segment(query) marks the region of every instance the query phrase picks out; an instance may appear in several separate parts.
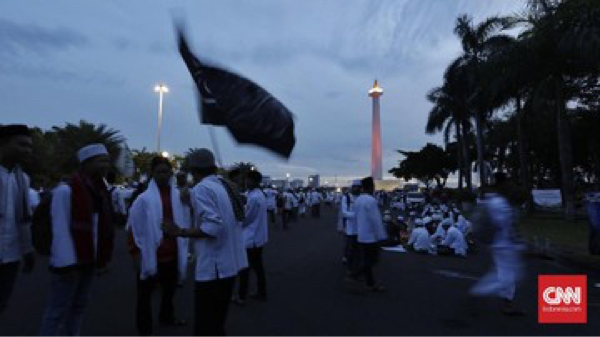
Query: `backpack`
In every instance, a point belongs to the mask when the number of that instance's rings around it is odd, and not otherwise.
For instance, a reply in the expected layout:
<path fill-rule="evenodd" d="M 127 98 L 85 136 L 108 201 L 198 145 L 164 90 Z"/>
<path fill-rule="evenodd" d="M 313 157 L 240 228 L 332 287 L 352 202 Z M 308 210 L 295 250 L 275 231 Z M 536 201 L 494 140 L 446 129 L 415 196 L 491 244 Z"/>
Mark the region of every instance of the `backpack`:
<path fill-rule="evenodd" d="M 49 256 L 51 252 L 52 242 L 52 218 L 51 214 L 52 194 L 50 191 L 42 197 L 32 216 L 32 225 L 31 227 L 32 241 L 34 248 L 40 255 Z"/>

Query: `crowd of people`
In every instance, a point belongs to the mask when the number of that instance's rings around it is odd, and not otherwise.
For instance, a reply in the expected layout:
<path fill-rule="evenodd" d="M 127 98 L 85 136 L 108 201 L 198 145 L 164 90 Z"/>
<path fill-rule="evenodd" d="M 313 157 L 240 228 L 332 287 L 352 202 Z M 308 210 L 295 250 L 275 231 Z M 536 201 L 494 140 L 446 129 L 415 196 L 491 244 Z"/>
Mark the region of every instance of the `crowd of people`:
<path fill-rule="evenodd" d="M 40 335 L 76 335 L 80 333 L 83 315 L 90 301 L 94 279 L 110 264 L 115 243 L 116 215 L 124 217 L 137 283 L 136 326 L 139 335 L 151 335 L 153 331 L 152 297 L 158 285 L 161 292 L 159 322 L 165 325 L 182 326 L 188 323 L 176 315 L 174 296 L 180 284 L 187 278 L 188 264 L 192 264 L 195 308 L 193 331 L 194 335 L 224 335 L 230 302 L 244 306 L 248 300 L 267 301 L 267 282 L 262 250 L 268 242 L 269 221 L 286 229 L 310 210 L 312 218 L 320 218 L 322 205 L 339 205 L 338 229 L 346 235 L 342 260 L 347 268 L 347 281 L 365 286 L 371 292 L 382 292 L 386 288 L 375 279 L 373 270 L 379 258 L 381 245 L 404 245 L 421 254 L 467 256 L 473 226 L 454 204 L 434 202 L 413 205 L 401 200 L 401 196 L 375 191 L 374 181 L 370 177 L 355 181 L 341 193 L 311 188 L 278 190 L 260 185 L 264 177 L 256 169 L 244 175 L 244 182 L 235 174 L 225 177 L 218 175 L 214 157 L 209 149 L 196 149 L 186 157 L 187 172 L 176 172 L 168 158 L 156 157 L 151 162 L 150 177 L 131 194 L 126 203 L 115 195 L 110 174 L 111 162 L 104 144 L 88 144 L 77 151 L 78 170 L 41 198 L 31 190 L 28 176 L 20 167 L 32 157 L 32 142 L 29 129 L 24 125 L 0 125 L 0 316 L 7 307 L 21 264 L 24 271 L 31 271 L 35 264 L 34 250 L 49 257 L 50 288 L 40 326 Z M 501 196 L 495 195 L 486 204 L 493 208 L 488 218 L 498 229 L 494 238 L 498 268 L 472 290 L 474 294 L 499 292 L 511 305 L 518 273 L 506 259 L 517 261 L 518 257 L 511 243 L 509 208 Z M 257 292 L 248 296 L 250 273 L 256 274 Z"/>
<path fill-rule="evenodd" d="M 180 326 L 188 322 L 176 316 L 173 300 L 178 285 L 187 277 L 188 263 L 193 262 L 195 312 L 193 333 L 197 335 L 224 335 L 227 315 L 237 278 L 239 285 L 237 296 L 243 302 L 247 295 L 250 271 L 257 275 L 258 291 L 254 298 L 265 302 L 267 298 L 266 278 L 261 252 L 268 239 L 267 198 L 259 187 L 263 176 L 256 170 L 247 176 L 247 191 L 239 191 L 236 183 L 218 175 L 213 154 L 207 149 L 195 150 L 186 159 L 186 166 L 193 179 L 193 184 L 187 184 L 187 173 L 175 173 L 170 161 L 162 157 L 152 159 L 150 178 L 135 190 L 126 206 L 117 200 L 107 179 L 111 166 L 108 152 L 104 144 L 89 144 L 76 151 L 79 169 L 40 200 L 34 200 L 28 177 L 20 167 L 32 159 L 32 141 L 29 128 L 24 125 L 5 125 L 0 127 L 0 314 L 7 308 L 21 264 L 27 272 L 34 268 L 36 250 L 49 258 L 50 287 L 40 327 L 40 335 L 76 335 L 80 333 L 83 315 L 89 303 L 94 279 L 110 264 L 115 243 L 116 215 L 126 209 L 126 226 L 130 251 L 134 261 L 137 284 L 136 326 L 139 335 L 153 334 L 152 295 L 159 284 L 162 293 L 159 316 L 161 324 Z"/>
<path fill-rule="evenodd" d="M 506 181 L 505 173 L 497 172 L 494 176 L 494 184 L 482 199 L 473 216 L 479 225 L 476 231 L 473 225 L 454 203 L 427 196 L 418 202 L 409 202 L 404 191 L 374 191 L 372 178 L 353 181 L 351 188 L 344 188 L 340 198 L 338 224 L 337 229 L 345 234 L 345 242 L 342 258 L 343 263 L 347 265 L 347 280 L 356 283 L 364 282 L 369 290 L 379 292 L 385 289 L 383 285 L 375 282 L 372 269 L 379 259 L 379 247 L 406 247 L 409 251 L 419 254 L 465 258 L 476 250 L 477 245 L 485 245 L 490 247 L 493 263 L 490 272 L 480 279 L 470 291 L 472 296 L 498 296 L 504 301 L 502 312 L 507 315 L 522 315 L 522 311 L 516 308 L 514 300 L 517 284 L 523 273 L 522 253 L 526 247 L 519 239 L 514 227 L 515 215 L 507 200 L 502 194 Z"/>

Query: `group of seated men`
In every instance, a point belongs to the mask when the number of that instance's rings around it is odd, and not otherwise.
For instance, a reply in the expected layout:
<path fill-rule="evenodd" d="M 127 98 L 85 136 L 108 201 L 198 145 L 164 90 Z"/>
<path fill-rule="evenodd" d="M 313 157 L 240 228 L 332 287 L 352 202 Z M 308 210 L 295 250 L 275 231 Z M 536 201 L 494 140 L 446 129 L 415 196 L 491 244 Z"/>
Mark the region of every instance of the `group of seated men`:
<path fill-rule="evenodd" d="M 390 211 L 385 211 L 383 218 L 384 222 L 388 231 L 389 240 L 391 245 L 403 242 L 407 243 L 408 248 L 416 252 L 420 253 L 436 255 L 453 255 L 463 257 L 467 257 L 468 243 L 467 239 L 471 233 L 472 225 L 461 213 L 454 205 L 450 206 L 443 204 L 439 205 L 435 204 L 425 204 L 422 209 L 413 209 L 407 211 L 407 216 L 398 215 L 397 221 L 393 221 Z"/>

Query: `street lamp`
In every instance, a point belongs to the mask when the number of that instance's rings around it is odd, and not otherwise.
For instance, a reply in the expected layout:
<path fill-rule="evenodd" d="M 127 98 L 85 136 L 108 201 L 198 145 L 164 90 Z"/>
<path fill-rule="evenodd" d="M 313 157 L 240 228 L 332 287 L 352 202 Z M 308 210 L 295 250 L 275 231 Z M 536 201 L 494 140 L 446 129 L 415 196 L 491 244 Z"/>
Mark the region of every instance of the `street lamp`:
<path fill-rule="evenodd" d="M 163 104 L 163 97 L 164 93 L 168 93 L 169 91 L 168 87 L 164 84 L 160 84 L 155 86 L 154 91 L 158 93 L 159 93 L 159 99 L 158 118 L 158 122 L 157 143 L 157 152 L 160 152 L 160 139 L 162 126 Z"/>
<path fill-rule="evenodd" d="M 169 153 L 166 151 L 164 151 L 161 153 L 162 157 L 167 158 L 169 158 Z"/>

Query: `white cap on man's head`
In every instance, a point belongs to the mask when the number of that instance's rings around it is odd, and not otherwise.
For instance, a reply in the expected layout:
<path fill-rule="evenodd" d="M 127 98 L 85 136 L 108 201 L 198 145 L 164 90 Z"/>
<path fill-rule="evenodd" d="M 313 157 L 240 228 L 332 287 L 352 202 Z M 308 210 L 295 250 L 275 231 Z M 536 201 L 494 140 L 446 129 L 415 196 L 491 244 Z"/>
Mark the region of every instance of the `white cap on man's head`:
<path fill-rule="evenodd" d="M 108 157 L 108 152 L 106 148 L 103 144 L 95 143 L 97 144 L 92 144 L 85 146 L 78 151 L 77 156 L 80 163 L 82 163 L 87 160 L 94 157 L 103 155 L 107 155 Z"/>

